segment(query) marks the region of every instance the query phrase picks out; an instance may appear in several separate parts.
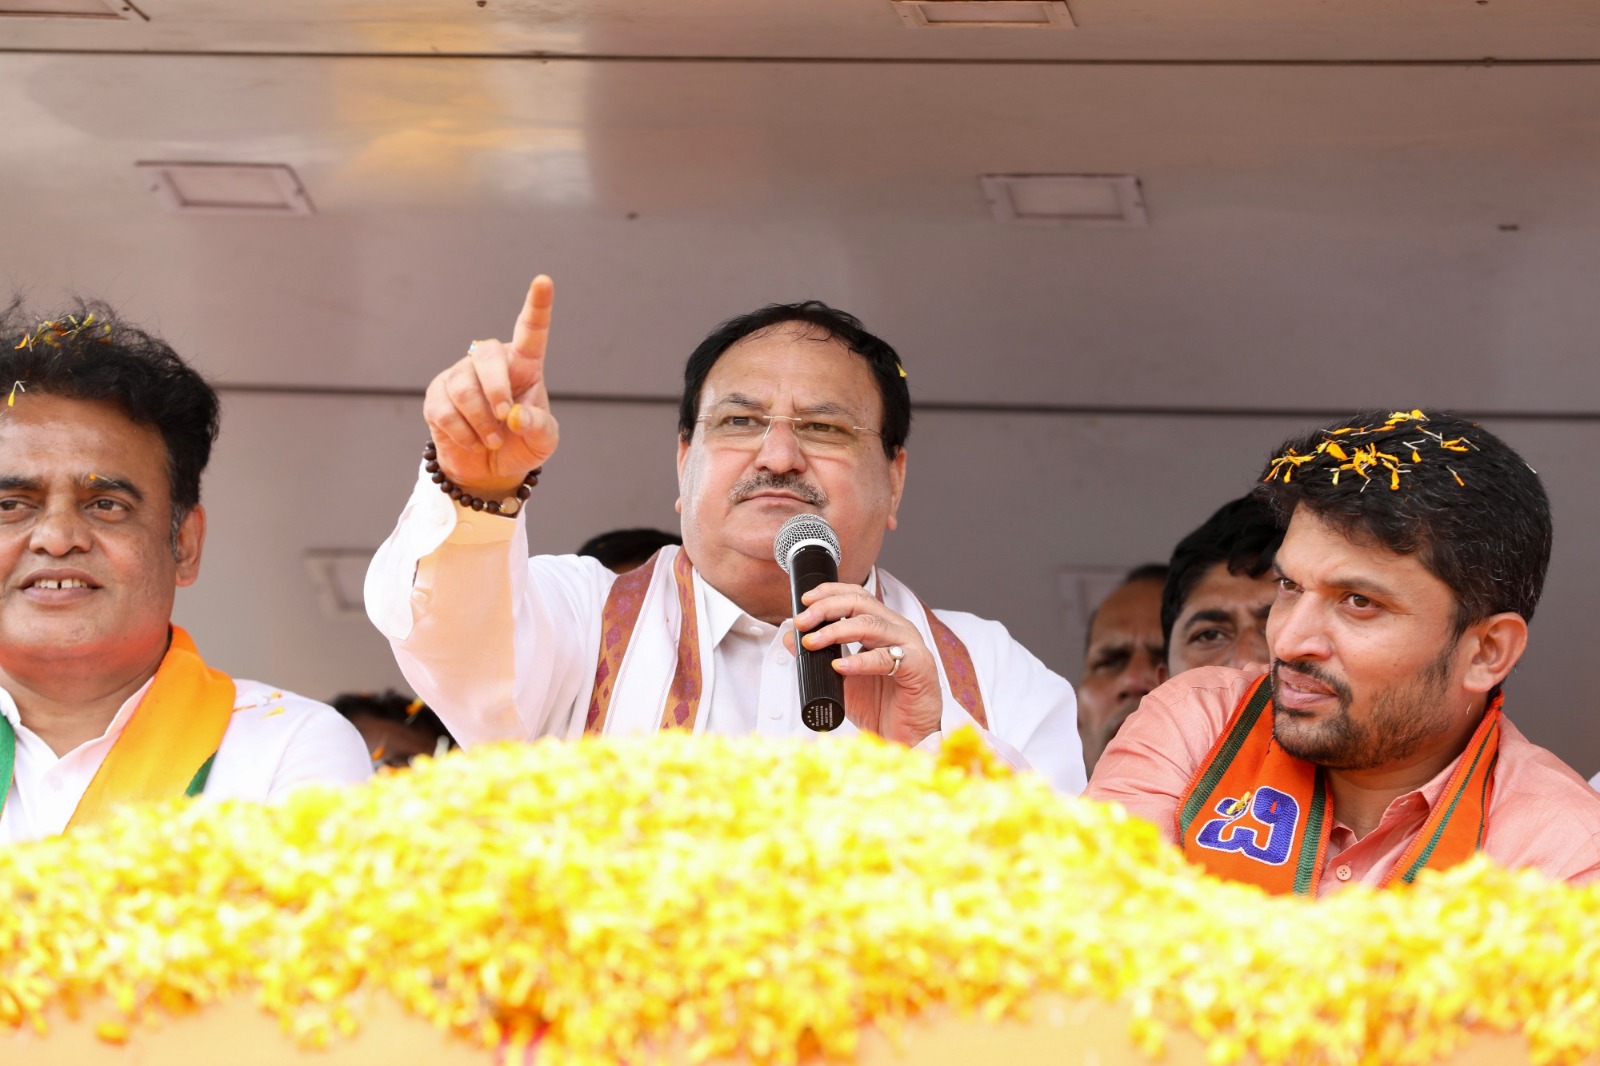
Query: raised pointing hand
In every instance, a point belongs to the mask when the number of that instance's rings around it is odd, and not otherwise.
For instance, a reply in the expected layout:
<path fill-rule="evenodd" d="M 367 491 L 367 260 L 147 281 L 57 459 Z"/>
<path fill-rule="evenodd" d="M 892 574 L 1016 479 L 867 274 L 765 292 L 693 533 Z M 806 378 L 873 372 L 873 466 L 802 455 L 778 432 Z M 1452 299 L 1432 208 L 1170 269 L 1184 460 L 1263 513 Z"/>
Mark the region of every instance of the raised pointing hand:
<path fill-rule="evenodd" d="M 551 411 L 543 372 L 553 305 L 553 281 L 541 274 L 531 284 L 509 344 L 496 340 L 473 341 L 468 354 L 433 379 L 424 398 L 424 415 L 436 446 L 441 469 L 455 484 L 472 495 L 493 498 L 514 491 L 529 471 L 542 465 L 556 450 L 560 431 Z"/>

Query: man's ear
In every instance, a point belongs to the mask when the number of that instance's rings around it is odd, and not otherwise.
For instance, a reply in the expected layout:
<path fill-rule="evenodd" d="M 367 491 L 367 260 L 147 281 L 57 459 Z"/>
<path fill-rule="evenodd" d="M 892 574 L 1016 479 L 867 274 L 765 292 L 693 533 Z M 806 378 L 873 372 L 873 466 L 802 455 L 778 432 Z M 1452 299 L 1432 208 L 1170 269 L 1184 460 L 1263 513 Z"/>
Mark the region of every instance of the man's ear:
<path fill-rule="evenodd" d="M 175 551 L 177 565 L 176 584 L 180 587 L 188 587 L 198 579 L 206 526 L 205 508 L 196 504 L 183 519 L 178 526 Z"/>
<path fill-rule="evenodd" d="M 1464 637 L 1472 642 L 1462 686 L 1470 692 L 1484 695 L 1504 681 L 1525 651 L 1528 635 L 1527 621 L 1516 612 L 1503 612 L 1491 616 L 1469 627 Z"/>
<path fill-rule="evenodd" d="M 682 488 L 685 463 L 688 455 L 690 444 L 689 440 L 680 434 L 677 453 L 676 466 L 679 485 L 679 494 L 674 504 L 675 512 L 681 515 L 684 509 L 682 494 Z"/>
<path fill-rule="evenodd" d="M 906 448 L 901 446 L 894 459 L 890 461 L 891 497 L 886 526 L 890 530 L 896 529 L 898 522 L 897 511 L 904 492 L 907 457 Z"/>

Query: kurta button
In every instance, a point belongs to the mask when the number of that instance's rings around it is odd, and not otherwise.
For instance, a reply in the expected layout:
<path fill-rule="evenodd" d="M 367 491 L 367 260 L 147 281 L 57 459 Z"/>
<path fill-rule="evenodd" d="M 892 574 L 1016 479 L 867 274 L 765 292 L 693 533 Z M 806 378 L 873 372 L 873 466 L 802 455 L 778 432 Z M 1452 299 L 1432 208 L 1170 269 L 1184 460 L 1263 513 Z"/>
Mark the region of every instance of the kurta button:
<path fill-rule="evenodd" d="M 1349 865 L 1345 864 L 1338 865 L 1334 871 L 1336 878 L 1340 881 L 1349 881 L 1352 876 L 1352 871 Z"/>

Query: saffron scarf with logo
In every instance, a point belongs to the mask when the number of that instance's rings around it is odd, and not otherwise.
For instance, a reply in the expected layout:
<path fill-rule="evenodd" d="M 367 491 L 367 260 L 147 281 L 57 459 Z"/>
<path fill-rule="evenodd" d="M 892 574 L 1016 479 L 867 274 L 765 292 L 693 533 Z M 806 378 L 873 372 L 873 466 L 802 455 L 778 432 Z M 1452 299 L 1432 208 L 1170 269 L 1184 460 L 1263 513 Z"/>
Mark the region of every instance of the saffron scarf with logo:
<path fill-rule="evenodd" d="M 66 828 L 99 822 L 120 805 L 201 794 L 205 786 L 214 758 L 233 713 L 236 686 L 229 676 L 206 666 L 188 633 L 173 625 L 169 646 L 148 689 L 87 787 Z M 7 785 L 0 806 L 9 794 L 14 768 L 16 737 L 9 721 L 0 716 L 0 776 Z"/>
<path fill-rule="evenodd" d="M 584 725 L 586 735 L 605 732 L 624 661 L 664 548 L 643 565 L 619 577 L 611 587 L 602 614 L 602 636 L 593 689 Z M 676 664 L 658 728 L 695 730 L 704 686 L 698 618 L 693 581 L 693 569 L 686 552 L 676 548 L 671 563 L 679 625 L 676 642 Z M 918 601 L 952 696 L 981 728 L 988 728 L 985 708 L 970 653 L 952 630 L 931 611 Z M 879 601 L 884 601 L 884 576 L 880 571 L 878 587 Z"/>
<path fill-rule="evenodd" d="M 1178 838 L 1186 857 L 1225 879 L 1253 883 L 1273 893 L 1315 896 L 1323 878 L 1333 814 L 1324 776 L 1317 765 L 1286 753 L 1274 739 L 1270 676 L 1264 675 L 1246 692 L 1181 800 L 1176 816 Z M 1496 694 L 1423 826 L 1381 883 L 1384 888 L 1397 880 L 1409 884 L 1424 867 L 1441 869 L 1463 862 L 1483 845 L 1500 735 L 1502 696 Z"/>

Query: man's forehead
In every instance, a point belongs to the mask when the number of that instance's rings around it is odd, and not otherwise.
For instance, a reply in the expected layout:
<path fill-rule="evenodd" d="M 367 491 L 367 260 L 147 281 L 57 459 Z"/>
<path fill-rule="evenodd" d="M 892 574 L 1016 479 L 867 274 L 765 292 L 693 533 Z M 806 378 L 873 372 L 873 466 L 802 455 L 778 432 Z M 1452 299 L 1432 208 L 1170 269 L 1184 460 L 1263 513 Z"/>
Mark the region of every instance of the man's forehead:
<path fill-rule="evenodd" d="M 112 404 L 43 394 L 22 397 L 0 417 L 0 470 L 12 477 L 64 476 L 86 483 L 97 477 L 144 485 L 147 489 L 167 477 L 165 442 L 156 428 L 134 422 Z"/>
<path fill-rule="evenodd" d="M 785 324 L 747 336 L 729 347 L 710 369 L 703 387 L 703 398 L 712 401 L 735 391 L 758 402 L 768 402 L 782 392 L 797 391 L 837 400 L 855 398 L 858 407 L 863 389 L 873 398 L 877 393 L 867 362 L 840 341 L 814 330 L 804 333 L 781 327 L 796 326 L 808 329 L 807 323 Z"/>
<path fill-rule="evenodd" d="M 57 429 L 74 435 L 81 434 L 87 439 L 105 436 L 109 433 L 151 436 L 159 441 L 161 433 L 153 426 L 134 421 L 116 404 L 108 400 L 85 399 L 38 391 L 30 392 L 20 391 L 11 396 L 0 417 L 0 430 L 10 426 Z"/>
<path fill-rule="evenodd" d="M 1360 586 L 1396 591 L 1408 588 L 1447 588 L 1442 580 L 1428 570 L 1419 554 L 1395 552 L 1372 538 L 1351 534 L 1302 508 L 1295 512 L 1277 554 L 1274 569 L 1301 584 L 1324 583 L 1353 588 Z"/>
<path fill-rule="evenodd" d="M 1132 582 L 1118 587 L 1101 604 L 1095 614 L 1089 636 L 1090 647 L 1109 643 L 1127 643 L 1153 634 L 1156 641 L 1160 643 L 1161 633 L 1159 608 L 1162 583 L 1152 579 Z"/>

